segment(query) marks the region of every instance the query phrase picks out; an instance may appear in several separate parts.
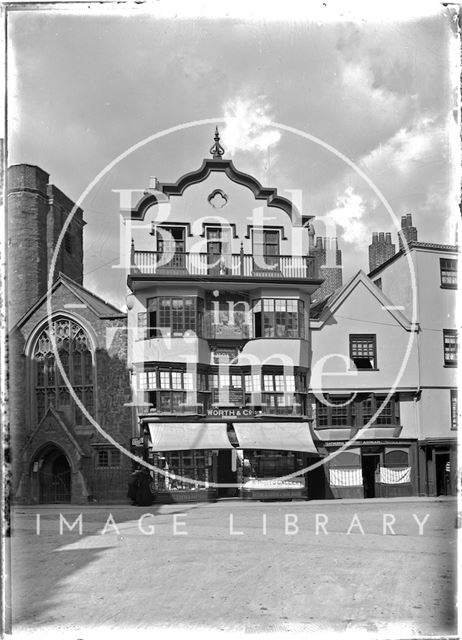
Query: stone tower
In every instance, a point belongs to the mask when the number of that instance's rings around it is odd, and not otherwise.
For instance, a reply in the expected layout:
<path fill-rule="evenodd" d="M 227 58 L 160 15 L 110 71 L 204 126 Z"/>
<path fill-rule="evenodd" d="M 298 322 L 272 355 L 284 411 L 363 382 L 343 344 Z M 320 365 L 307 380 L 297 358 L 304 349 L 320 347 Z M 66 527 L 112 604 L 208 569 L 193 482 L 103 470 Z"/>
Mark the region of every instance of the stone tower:
<path fill-rule="evenodd" d="M 372 242 L 369 246 L 369 270 L 371 271 L 378 267 L 395 254 L 395 245 L 392 244 L 391 233 L 373 232 L 372 238 Z"/>
<path fill-rule="evenodd" d="M 49 175 L 38 167 L 26 164 L 10 166 L 7 173 L 7 190 L 8 202 L 7 207 L 8 267 L 7 273 L 8 307 L 8 321 L 10 329 L 28 309 L 46 293 L 49 269 L 58 238 L 65 221 L 74 206 L 73 202 L 56 187 L 48 182 Z M 83 211 L 78 207 L 69 225 L 57 257 L 53 280 L 62 272 L 80 284 L 83 280 Z"/>
<path fill-rule="evenodd" d="M 312 297 L 312 303 L 314 304 L 328 297 L 333 291 L 342 286 L 342 253 L 338 246 L 338 241 L 336 237 L 317 237 L 314 246 L 309 250 L 315 261 L 315 269 L 319 272 L 319 277 L 324 279 L 323 284 L 315 292 Z"/>

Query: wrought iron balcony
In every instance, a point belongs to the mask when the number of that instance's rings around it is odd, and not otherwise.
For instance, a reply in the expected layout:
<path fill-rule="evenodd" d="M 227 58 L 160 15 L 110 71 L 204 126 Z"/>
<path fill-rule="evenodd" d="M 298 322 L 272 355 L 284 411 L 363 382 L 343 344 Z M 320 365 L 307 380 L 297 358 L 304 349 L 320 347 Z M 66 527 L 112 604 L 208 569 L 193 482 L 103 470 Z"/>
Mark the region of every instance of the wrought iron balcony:
<path fill-rule="evenodd" d="M 229 278 L 285 279 L 318 280 L 320 275 L 316 272 L 314 258 L 310 256 L 275 255 L 259 256 L 246 255 L 242 253 L 221 255 L 202 253 L 139 251 L 133 250 L 131 257 L 131 277 L 139 275 L 146 276 L 152 275 L 168 277 L 190 277 Z"/>

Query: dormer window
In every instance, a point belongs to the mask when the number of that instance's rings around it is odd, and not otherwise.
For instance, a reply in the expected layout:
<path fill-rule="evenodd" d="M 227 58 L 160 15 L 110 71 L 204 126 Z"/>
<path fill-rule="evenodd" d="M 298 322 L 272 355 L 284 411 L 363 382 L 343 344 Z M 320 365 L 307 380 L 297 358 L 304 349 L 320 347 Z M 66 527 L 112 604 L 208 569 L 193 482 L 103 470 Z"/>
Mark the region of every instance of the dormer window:
<path fill-rule="evenodd" d="M 376 340 L 376 335 L 354 334 L 350 334 L 350 358 L 357 370 L 377 370 L 377 365 Z"/>

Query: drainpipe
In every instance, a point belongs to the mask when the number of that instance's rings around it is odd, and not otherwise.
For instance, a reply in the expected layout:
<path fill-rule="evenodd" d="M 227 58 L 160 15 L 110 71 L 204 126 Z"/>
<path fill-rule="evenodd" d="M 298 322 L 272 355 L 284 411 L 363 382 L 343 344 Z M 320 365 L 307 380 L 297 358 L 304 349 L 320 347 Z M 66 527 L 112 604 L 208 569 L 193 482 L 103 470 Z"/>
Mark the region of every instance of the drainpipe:
<path fill-rule="evenodd" d="M 417 376 L 418 387 L 414 398 L 417 420 L 418 439 L 417 446 L 417 463 L 418 495 L 420 495 L 421 479 L 421 473 L 422 471 L 420 461 L 420 446 L 421 430 L 420 409 L 418 403 L 422 395 L 421 382 L 421 331 L 420 322 L 418 322 L 417 336 L 417 363 L 418 367 Z M 417 289 L 416 301 L 417 307 L 417 320 L 420 321 L 419 306 L 420 302 Z M 428 495 L 428 481 L 427 470 L 426 467 L 424 471 L 425 475 L 425 494 Z M 417 253 L 416 255 L 415 268 L 416 282 L 419 282 L 418 275 Z M 426 449 L 424 449 L 425 453 L 425 461 L 426 459 Z"/>

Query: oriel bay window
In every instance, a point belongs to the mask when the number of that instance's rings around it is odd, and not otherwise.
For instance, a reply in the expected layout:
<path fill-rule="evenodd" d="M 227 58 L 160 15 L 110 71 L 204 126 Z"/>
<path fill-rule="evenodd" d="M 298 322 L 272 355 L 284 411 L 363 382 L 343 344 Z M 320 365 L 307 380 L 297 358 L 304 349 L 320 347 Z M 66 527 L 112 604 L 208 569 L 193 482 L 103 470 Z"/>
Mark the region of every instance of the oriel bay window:
<path fill-rule="evenodd" d="M 387 396 L 371 394 L 367 395 L 361 394 L 351 396 L 344 396 L 325 394 L 325 402 L 316 398 L 316 424 L 318 428 L 343 427 L 365 427 L 380 408 L 380 411 L 371 426 L 399 426 L 399 400 L 397 396 L 393 396 L 385 403 Z"/>
<path fill-rule="evenodd" d="M 206 312 L 204 316 L 204 333 L 206 338 L 235 338 L 240 339 L 250 337 L 251 316 L 248 296 L 245 292 L 237 294 L 230 292 L 216 296 L 211 294 L 206 296 Z"/>
<path fill-rule="evenodd" d="M 373 370 L 377 369 L 377 361 L 376 338 L 376 334 L 350 334 L 350 358 L 358 370 Z"/>
<path fill-rule="evenodd" d="M 292 299 L 264 298 L 254 303 L 254 333 L 255 337 L 276 338 L 305 338 L 304 321 L 304 304 L 302 300 Z"/>
<path fill-rule="evenodd" d="M 263 373 L 263 375 L 249 374 L 245 376 L 245 399 L 246 405 L 252 405 L 261 410 L 261 414 L 282 415 L 306 415 L 306 401 L 306 376 L 303 374 L 295 374 Z"/>
<path fill-rule="evenodd" d="M 203 392 L 206 386 L 205 375 L 194 372 L 177 369 L 156 369 L 138 372 L 138 388 L 142 395 L 140 403 L 150 405 L 150 410 L 159 413 L 167 413 L 202 412 L 206 400 Z"/>
<path fill-rule="evenodd" d="M 209 375 L 209 388 L 211 392 L 211 400 L 212 404 L 229 404 L 238 406 L 242 406 L 244 403 L 244 398 L 242 374 L 240 372 L 237 374 L 213 374 Z"/>
<path fill-rule="evenodd" d="M 160 297 L 149 299 L 147 304 L 148 314 L 148 337 L 182 337 L 186 332 L 191 331 L 198 335 L 202 335 L 203 299 L 191 296 L 189 297 Z"/>

